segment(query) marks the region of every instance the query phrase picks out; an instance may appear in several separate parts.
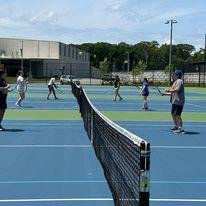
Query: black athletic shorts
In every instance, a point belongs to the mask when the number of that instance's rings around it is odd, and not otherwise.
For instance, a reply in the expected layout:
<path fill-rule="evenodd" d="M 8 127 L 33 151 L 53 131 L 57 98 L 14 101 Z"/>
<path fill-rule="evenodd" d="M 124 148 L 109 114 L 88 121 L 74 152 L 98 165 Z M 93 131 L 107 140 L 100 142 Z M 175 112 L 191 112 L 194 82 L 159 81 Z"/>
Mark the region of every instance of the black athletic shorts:
<path fill-rule="evenodd" d="M 48 85 L 49 91 L 54 91 L 54 86 L 52 85 Z"/>
<path fill-rule="evenodd" d="M 182 105 L 178 105 L 172 104 L 171 113 L 171 114 L 175 114 L 180 116 L 183 110 L 183 106 Z"/>
<path fill-rule="evenodd" d="M 0 100 L 0 109 L 7 109 L 6 97 L 1 97 Z"/>

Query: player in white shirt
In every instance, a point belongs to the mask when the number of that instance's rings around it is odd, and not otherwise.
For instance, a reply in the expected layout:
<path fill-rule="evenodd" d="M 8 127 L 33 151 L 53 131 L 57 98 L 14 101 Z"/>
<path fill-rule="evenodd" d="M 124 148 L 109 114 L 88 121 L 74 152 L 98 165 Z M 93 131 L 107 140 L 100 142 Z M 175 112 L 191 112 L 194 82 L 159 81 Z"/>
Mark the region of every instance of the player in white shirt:
<path fill-rule="evenodd" d="M 16 89 L 17 87 L 17 92 L 18 92 L 20 97 L 19 98 L 17 102 L 16 101 L 16 106 L 18 107 L 22 107 L 21 104 L 21 103 L 25 98 L 25 89 L 26 79 L 25 81 L 23 75 L 24 75 L 23 71 L 19 71 L 17 75 L 17 85 Z"/>
<path fill-rule="evenodd" d="M 52 91 L 55 98 L 55 99 L 59 99 L 56 97 L 55 88 L 57 88 L 56 83 L 55 85 L 55 80 L 57 79 L 54 79 L 58 77 L 56 76 L 57 75 L 53 76 L 50 80 L 48 84 L 48 85 L 49 92 L 47 98 L 48 100 L 51 93 Z"/>

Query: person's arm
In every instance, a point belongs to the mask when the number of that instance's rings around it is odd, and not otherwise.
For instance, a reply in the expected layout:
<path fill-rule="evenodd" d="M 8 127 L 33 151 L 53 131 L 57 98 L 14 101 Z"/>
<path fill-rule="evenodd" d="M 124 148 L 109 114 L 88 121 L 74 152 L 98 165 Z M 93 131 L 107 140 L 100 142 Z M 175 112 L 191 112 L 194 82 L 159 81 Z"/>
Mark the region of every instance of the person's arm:
<path fill-rule="evenodd" d="M 55 79 L 53 79 L 53 83 L 52 81 L 53 86 L 57 89 L 58 87 L 55 83 Z"/>
<path fill-rule="evenodd" d="M 162 93 L 162 96 L 170 96 L 171 94 L 171 92 L 169 92 L 169 89 L 165 89 L 164 93 Z"/>
<path fill-rule="evenodd" d="M 140 90 L 140 95 L 141 95 L 145 88 L 145 85 L 143 85 L 141 91 Z"/>
<path fill-rule="evenodd" d="M 182 83 L 181 81 L 177 81 L 177 82 L 174 88 L 171 88 L 164 91 L 171 93 L 180 91 Z"/>
<path fill-rule="evenodd" d="M 10 85 L 8 85 L 4 87 L 0 87 L 0 91 L 8 91 L 10 87 Z"/>

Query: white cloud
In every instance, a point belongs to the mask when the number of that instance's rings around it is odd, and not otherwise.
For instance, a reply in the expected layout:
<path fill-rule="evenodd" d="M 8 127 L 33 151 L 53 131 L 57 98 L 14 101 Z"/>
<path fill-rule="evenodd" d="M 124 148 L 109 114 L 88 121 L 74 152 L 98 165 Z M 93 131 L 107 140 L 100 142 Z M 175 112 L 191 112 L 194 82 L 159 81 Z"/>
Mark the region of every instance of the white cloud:
<path fill-rule="evenodd" d="M 164 25 L 165 20 L 169 18 L 174 18 L 179 22 L 174 27 L 174 43 L 183 43 L 185 42 L 199 45 L 205 32 L 206 2 L 202 0 L 197 0 L 193 3 L 192 0 L 173 1 L 167 0 L 96 0 L 69 0 L 65 1 L 61 0 L 47 0 L 25 1 L 16 0 L 14 1 L 4 1 L 0 9 L 0 36 L 7 37 L 12 37 L 55 40 L 71 43 L 95 42 L 100 41 L 106 41 L 116 43 L 122 41 L 130 43 L 136 43 L 139 41 L 149 41 L 156 40 L 161 43 L 169 43 L 169 26 Z"/>
<path fill-rule="evenodd" d="M 57 24 L 58 16 L 55 12 L 51 11 L 48 11 L 50 12 L 47 12 L 39 14 L 36 15 L 31 17 L 30 19 L 31 23 L 46 23 L 50 24 L 54 25 L 52 24 Z"/>
<path fill-rule="evenodd" d="M 129 2 L 125 1 L 114 1 L 108 3 L 105 9 L 105 11 L 107 15 L 118 14 L 121 18 L 130 22 L 143 22 L 149 20 L 153 18 L 153 14 L 152 16 L 151 13 L 148 12 L 143 9 L 140 8 L 140 6 L 134 5 L 130 5 L 126 4 Z"/>

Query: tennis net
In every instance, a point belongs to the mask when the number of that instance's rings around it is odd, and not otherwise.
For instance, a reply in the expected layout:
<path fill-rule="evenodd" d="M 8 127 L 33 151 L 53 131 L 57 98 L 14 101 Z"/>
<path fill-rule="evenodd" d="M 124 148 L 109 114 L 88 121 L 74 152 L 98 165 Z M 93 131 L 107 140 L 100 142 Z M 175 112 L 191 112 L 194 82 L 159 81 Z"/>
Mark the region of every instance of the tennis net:
<path fill-rule="evenodd" d="M 81 115 L 84 122 L 84 126 L 89 138 L 93 144 L 96 155 L 100 162 L 104 171 L 104 173 L 111 191 L 116 206 L 149 206 L 150 171 L 150 144 L 121 127 L 116 124 L 107 118 L 96 109 L 90 101 L 82 87 L 72 83 L 72 91 L 78 102 Z"/>

